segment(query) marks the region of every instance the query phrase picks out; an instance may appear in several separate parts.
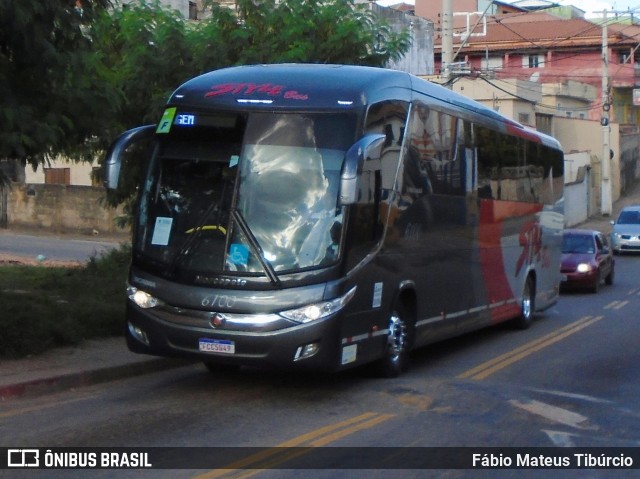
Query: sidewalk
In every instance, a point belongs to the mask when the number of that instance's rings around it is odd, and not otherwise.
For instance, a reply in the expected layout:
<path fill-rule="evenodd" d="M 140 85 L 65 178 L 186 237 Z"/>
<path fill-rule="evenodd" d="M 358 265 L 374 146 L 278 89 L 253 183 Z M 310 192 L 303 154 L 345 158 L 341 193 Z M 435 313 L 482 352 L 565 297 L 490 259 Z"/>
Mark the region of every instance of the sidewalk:
<path fill-rule="evenodd" d="M 80 346 L 53 349 L 35 357 L 13 360 L 0 360 L 0 399 L 40 395 L 139 375 L 183 366 L 194 363 L 184 360 L 160 358 L 151 356 L 134 354 L 127 349 L 124 337 L 110 338 L 84 341 Z"/>
<path fill-rule="evenodd" d="M 595 215 L 582 224 L 574 226 L 576 228 L 585 228 L 598 230 L 608 235 L 611 231 L 611 221 L 617 219 L 620 211 L 623 207 L 630 205 L 640 205 L 640 181 L 636 181 L 628 190 L 624 196 L 622 196 L 613 204 L 611 216 Z"/>
<path fill-rule="evenodd" d="M 43 394 L 104 382 L 192 364 L 188 361 L 161 358 L 131 353 L 127 348 L 123 338 L 109 338 L 97 340 L 87 340 L 77 347 L 55 349 L 44 353 L 40 356 L 17 360 L 4 360 L 0 362 L 0 398 L 13 398 Z M 610 221 L 616 218 L 621 208 L 630 204 L 640 204 L 640 181 L 636 183 L 630 190 L 613 205 L 613 214 L 609 216 L 596 215 L 577 227 L 597 229 L 608 235 L 611 228 Z"/>

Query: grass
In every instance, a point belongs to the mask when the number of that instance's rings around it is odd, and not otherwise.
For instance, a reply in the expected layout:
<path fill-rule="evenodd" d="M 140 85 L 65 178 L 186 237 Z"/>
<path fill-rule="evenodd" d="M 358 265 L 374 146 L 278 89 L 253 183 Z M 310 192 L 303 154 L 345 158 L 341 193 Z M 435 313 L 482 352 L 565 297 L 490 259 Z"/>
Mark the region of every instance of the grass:
<path fill-rule="evenodd" d="M 83 267 L 56 267 L 13 265 L 0 266 L 0 358 L 18 358 L 41 353 L 47 349 L 78 344 L 84 339 L 122 335 L 123 329 L 125 305 L 125 285 L 130 255 L 130 246 L 124 245 L 103 255 L 92 257 Z"/>

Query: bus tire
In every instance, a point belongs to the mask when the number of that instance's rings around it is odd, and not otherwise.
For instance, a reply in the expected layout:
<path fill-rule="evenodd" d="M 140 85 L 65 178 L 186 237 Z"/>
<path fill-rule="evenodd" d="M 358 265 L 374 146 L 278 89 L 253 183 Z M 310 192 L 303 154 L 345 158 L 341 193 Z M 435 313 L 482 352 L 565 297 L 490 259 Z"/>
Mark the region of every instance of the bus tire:
<path fill-rule="evenodd" d="M 520 307 L 521 307 L 521 314 L 512 322 L 517 328 L 523 330 L 529 328 L 532 323 L 535 310 L 535 283 L 533 278 L 530 274 L 526 280 L 523 289 Z"/>
<path fill-rule="evenodd" d="M 400 374 L 408 369 L 409 357 L 409 353 L 412 335 L 412 325 L 408 314 L 405 308 L 401 304 L 395 306 L 392 310 L 389 317 L 387 340 L 385 347 L 384 357 L 378 362 L 377 369 L 379 373 L 382 377 L 391 378 L 398 377 Z"/>

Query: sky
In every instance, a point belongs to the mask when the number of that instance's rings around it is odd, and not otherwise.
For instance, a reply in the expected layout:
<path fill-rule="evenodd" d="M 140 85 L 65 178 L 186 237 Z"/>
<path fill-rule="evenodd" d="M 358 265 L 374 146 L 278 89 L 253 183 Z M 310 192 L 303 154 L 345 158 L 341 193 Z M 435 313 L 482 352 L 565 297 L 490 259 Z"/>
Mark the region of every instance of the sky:
<path fill-rule="evenodd" d="M 603 14 L 595 14 L 592 12 L 601 12 L 605 9 L 609 11 L 618 10 L 637 9 L 636 12 L 640 14 L 640 0 L 556 0 L 556 2 L 562 5 L 573 5 L 586 12 L 586 17 L 592 17 L 594 16 L 601 17 Z M 378 4 L 386 6 L 404 2 L 404 3 L 415 4 L 414 0 L 377 0 Z M 506 3 L 512 3 L 512 0 L 500 0 Z M 439 0 L 427 0 L 435 2 Z"/>

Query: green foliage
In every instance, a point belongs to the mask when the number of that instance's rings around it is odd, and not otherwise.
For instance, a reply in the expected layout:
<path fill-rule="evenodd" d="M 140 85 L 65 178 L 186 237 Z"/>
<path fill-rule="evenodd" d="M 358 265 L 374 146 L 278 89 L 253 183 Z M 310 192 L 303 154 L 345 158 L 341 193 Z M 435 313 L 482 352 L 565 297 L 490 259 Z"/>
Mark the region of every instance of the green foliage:
<path fill-rule="evenodd" d="M 389 61 L 399 59 L 410 47 L 409 32 L 395 32 L 366 6 L 350 0 L 237 0 L 237 11 L 206 1 L 210 15 L 197 22 L 186 21 L 178 12 L 162 7 L 159 0 L 131 2 L 125 9 L 115 2 L 112 9 L 109 0 L 84 1 L 82 12 L 75 7 L 76 0 L 0 0 L 0 158 L 18 159 L 35 167 L 60 154 L 78 161 L 92 160 L 98 152 L 103 152 L 122 131 L 139 125 L 156 123 L 171 92 L 184 81 L 201 73 L 233 65 L 286 62 L 337 63 L 383 66 Z M 131 199 L 141 173 L 142 161 L 132 161 L 124 167 L 128 180 L 125 190 L 112 199 L 117 203 Z"/>
<path fill-rule="evenodd" d="M 103 85 L 95 83 L 91 65 L 91 42 L 84 32 L 97 13 L 109 5 L 109 0 L 94 0 L 81 10 L 77 9 L 75 0 L 25 0 L 19 1 L 1 0 L 0 5 L 0 125 L 0 158 L 16 158 L 37 166 L 53 155 L 62 154 L 81 160 L 86 152 L 86 140 L 90 138 L 97 113 L 105 108 L 111 98 L 111 93 Z"/>
<path fill-rule="evenodd" d="M 374 66 L 384 66 L 388 61 L 401 58 L 411 45 L 408 31 L 395 32 L 365 4 L 357 4 L 352 0 L 329 0 L 320 2 L 311 0 L 288 0 L 282 3 L 271 0 L 237 0 L 239 16 L 242 22 L 240 26 L 245 41 L 239 60 L 241 64 L 290 62 L 311 63 L 355 64 Z"/>
<path fill-rule="evenodd" d="M 126 297 L 124 292 L 131 247 L 123 246 L 102 256 L 94 257 L 82 268 L 57 268 L 38 266 L 0 266 L 0 302 L 3 306 L 2 331 L 0 338 L 0 358 L 15 358 L 40 353 L 50 348 L 77 344 L 84 339 L 122 335 Z"/>
<path fill-rule="evenodd" d="M 162 107 L 172 90 L 180 83 L 192 75 L 192 55 L 189 48 L 185 21 L 179 14 L 162 7 L 156 2 L 141 2 L 137 4 L 130 4 L 128 8 L 102 12 L 92 26 L 93 52 L 100 58 L 103 81 L 119 92 L 123 102 L 113 106 L 109 112 L 116 134 L 126 129 L 146 123 L 155 123 L 161 115 Z"/>

